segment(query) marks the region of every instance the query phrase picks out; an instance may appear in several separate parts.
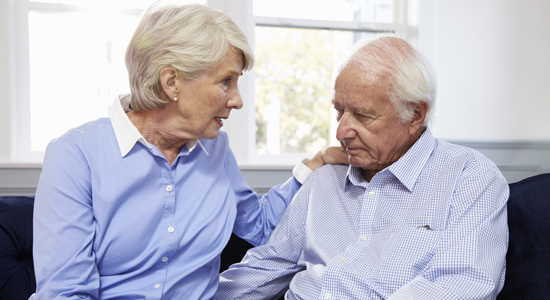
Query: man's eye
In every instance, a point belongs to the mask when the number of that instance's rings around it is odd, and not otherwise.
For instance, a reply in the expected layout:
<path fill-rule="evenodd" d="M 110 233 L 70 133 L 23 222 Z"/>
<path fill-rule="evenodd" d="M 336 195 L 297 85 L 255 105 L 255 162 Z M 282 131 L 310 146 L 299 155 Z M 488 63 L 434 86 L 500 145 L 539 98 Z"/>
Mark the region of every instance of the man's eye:
<path fill-rule="evenodd" d="M 360 118 L 370 118 L 368 119 L 373 118 L 369 115 L 359 113 L 356 113 L 356 115 Z"/>
<path fill-rule="evenodd" d="M 337 113 L 337 121 L 338 121 L 342 118 L 343 114 L 343 110 L 335 109 Z"/>

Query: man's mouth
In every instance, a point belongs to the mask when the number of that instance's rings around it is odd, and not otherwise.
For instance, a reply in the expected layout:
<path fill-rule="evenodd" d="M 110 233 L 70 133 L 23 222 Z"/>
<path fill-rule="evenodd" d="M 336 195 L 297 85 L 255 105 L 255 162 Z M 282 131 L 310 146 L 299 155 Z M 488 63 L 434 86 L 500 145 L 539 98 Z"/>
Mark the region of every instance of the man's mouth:
<path fill-rule="evenodd" d="M 220 117 L 214 117 L 214 118 L 218 123 L 218 125 L 223 126 L 223 119 Z"/>

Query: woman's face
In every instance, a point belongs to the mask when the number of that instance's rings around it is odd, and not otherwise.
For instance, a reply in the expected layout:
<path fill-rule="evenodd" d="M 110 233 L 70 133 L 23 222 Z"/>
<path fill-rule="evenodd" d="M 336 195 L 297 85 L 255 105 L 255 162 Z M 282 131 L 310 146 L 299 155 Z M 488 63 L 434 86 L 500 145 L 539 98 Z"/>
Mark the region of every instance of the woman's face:
<path fill-rule="evenodd" d="M 228 118 L 232 109 L 239 109 L 244 105 L 237 85 L 239 77 L 242 75 L 243 61 L 243 56 L 240 50 L 232 49 L 226 55 L 218 64 L 213 67 L 202 72 L 197 78 L 187 81 L 181 81 L 178 87 L 178 105 L 179 113 L 182 118 L 178 123 L 188 139 L 214 139 L 219 135 L 219 131 L 223 124 L 223 120 Z"/>

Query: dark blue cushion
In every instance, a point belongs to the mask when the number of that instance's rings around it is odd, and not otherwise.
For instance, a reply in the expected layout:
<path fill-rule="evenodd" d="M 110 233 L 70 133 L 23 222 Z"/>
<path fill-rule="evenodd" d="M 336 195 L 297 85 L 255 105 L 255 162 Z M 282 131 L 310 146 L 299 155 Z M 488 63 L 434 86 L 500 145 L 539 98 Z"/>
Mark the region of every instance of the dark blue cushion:
<path fill-rule="evenodd" d="M 550 299 L 550 174 L 547 173 L 531 177 L 510 185 L 510 197 L 508 203 L 508 223 L 510 236 L 507 257 L 507 268 L 505 286 L 497 298 L 499 300 L 510 300 L 527 299 L 531 300 L 542 299 Z"/>
<path fill-rule="evenodd" d="M 33 233 L 32 225 L 34 197 L 0 197 L 0 300 L 26 300 L 36 289 L 32 256 L 32 243 Z"/>

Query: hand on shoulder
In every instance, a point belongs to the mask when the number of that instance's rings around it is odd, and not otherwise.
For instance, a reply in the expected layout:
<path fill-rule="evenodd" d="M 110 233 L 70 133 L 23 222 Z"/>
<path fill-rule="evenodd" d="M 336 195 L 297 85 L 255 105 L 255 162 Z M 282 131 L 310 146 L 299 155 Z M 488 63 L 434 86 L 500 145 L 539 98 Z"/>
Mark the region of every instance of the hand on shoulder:
<path fill-rule="evenodd" d="M 321 150 L 318 152 L 316 154 L 313 158 L 304 160 L 303 162 L 306 166 L 312 170 L 315 170 L 320 167 L 326 164 L 342 164 L 349 165 L 348 157 L 347 153 L 339 146 L 332 146 Z"/>

